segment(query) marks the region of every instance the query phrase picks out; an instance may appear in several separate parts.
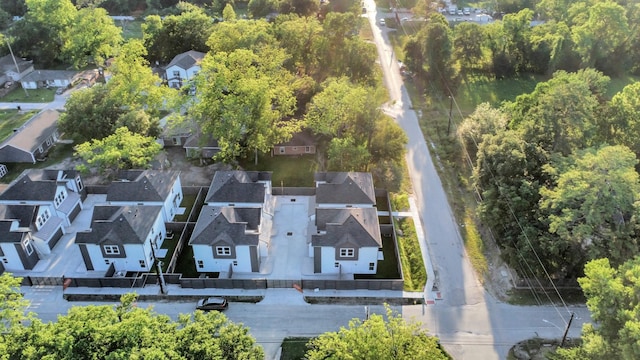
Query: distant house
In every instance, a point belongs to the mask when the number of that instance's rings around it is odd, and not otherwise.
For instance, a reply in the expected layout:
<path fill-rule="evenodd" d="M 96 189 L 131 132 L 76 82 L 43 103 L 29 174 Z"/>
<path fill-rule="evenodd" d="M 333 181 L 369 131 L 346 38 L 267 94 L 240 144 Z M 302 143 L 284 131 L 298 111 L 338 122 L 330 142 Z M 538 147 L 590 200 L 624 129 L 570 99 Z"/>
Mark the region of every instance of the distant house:
<path fill-rule="evenodd" d="M 260 253 L 267 250 L 259 247 L 266 248 L 267 243 L 260 241 L 261 208 L 218 207 L 204 206 L 201 212 L 189 242 L 193 250 L 197 272 L 228 272 L 231 268 L 235 272 L 259 272 L 260 266 Z"/>
<path fill-rule="evenodd" d="M 382 241 L 376 208 L 341 208 L 337 209 L 317 208 L 315 223 L 317 229 L 316 234 L 312 235 L 310 246 L 310 255 L 314 260 L 314 273 L 331 274 L 347 273 L 366 274 L 375 274 L 377 270 L 378 253 L 382 247 Z"/>
<path fill-rule="evenodd" d="M 272 150 L 272 155 L 296 155 L 315 154 L 316 150 L 315 141 L 310 131 L 307 130 L 293 134 L 292 138 L 287 142 L 275 145 Z"/>
<path fill-rule="evenodd" d="M 57 126 L 57 122 L 60 114 L 54 110 L 44 110 L 29 120 L 20 128 L 14 130 L 14 134 L 0 144 L 0 162 L 7 163 L 25 162 L 28 163 L 36 163 L 37 160 L 45 157 L 51 147 L 53 147 L 59 137 Z"/>
<path fill-rule="evenodd" d="M 166 235 L 166 230 L 163 219 L 161 206 L 94 206 L 90 230 L 76 233 L 75 242 L 79 247 L 86 269 L 93 271 L 107 271 L 112 264 L 116 271 L 149 271 L 155 260 L 154 253 L 159 250 Z"/>
<path fill-rule="evenodd" d="M 79 173 L 74 170 L 49 170 L 31 169 L 25 171 L 15 180 L 10 184 L 4 192 L 0 194 L 0 204 L 9 205 L 25 205 L 50 206 L 51 212 L 51 216 L 56 216 L 62 219 L 65 226 L 70 226 L 72 222 L 82 209 L 82 202 L 86 195 L 86 191 Z"/>
<path fill-rule="evenodd" d="M 16 82 L 29 73 L 34 70 L 33 65 L 33 61 L 29 60 L 25 60 L 16 56 L 14 63 L 14 57 L 9 54 L 0 58 L 0 85 L 1 85 L 9 81 Z M 16 69 L 16 62 L 18 67 Z"/>
<path fill-rule="evenodd" d="M 267 203 L 270 203 L 271 193 L 271 172 L 247 171 L 217 171 L 215 174 L 205 199 L 206 204 L 217 207 L 226 206 L 238 207 L 261 208 Z"/>
<path fill-rule="evenodd" d="M 179 89 L 189 80 L 193 79 L 200 70 L 201 69 L 200 64 L 206 54 L 198 51 L 191 50 L 181 54 L 176 55 L 172 60 L 165 68 L 165 75 L 169 87 Z"/>
<path fill-rule="evenodd" d="M 162 215 L 165 222 L 169 222 L 173 220 L 176 215 L 180 215 L 184 213 L 185 209 L 180 207 L 183 197 L 180 175 L 180 171 L 138 170 L 129 170 L 120 173 L 117 181 L 113 181 L 108 187 L 106 201 L 111 205 L 125 206 L 126 205 L 137 205 L 160 206 L 162 210 Z"/>
<path fill-rule="evenodd" d="M 25 76 L 20 80 L 22 87 L 26 89 L 34 89 L 52 87 L 60 88 L 69 87 L 74 81 L 74 77 L 79 73 L 75 71 L 57 70 L 34 70 Z"/>
<path fill-rule="evenodd" d="M 217 140 L 211 136 L 201 136 L 197 134 L 193 134 L 188 137 L 185 141 L 183 147 L 186 152 L 186 157 L 192 159 L 210 159 L 214 157 L 220 150 Z"/>
<path fill-rule="evenodd" d="M 318 207 L 328 207 L 332 208 L 339 207 L 374 207 L 376 203 L 375 192 L 372 177 L 370 173 L 356 172 L 321 172 L 315 174 L 316 190 L 316 203 Z"/>

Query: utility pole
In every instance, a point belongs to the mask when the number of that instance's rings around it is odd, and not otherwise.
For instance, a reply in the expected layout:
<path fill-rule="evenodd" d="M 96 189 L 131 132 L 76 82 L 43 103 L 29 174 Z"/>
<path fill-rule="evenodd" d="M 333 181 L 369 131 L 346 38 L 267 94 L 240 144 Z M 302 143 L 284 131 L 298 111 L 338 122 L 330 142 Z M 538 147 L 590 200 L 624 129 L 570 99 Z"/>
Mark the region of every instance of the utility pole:
<path fill-rule="evenodd" d="M 447 135 L 448 136 L 450 135 L 450 131 L 452 118 L 452 112 L 453 98 L 450 94 L 449 98 L 450 100 L 449 116 L 448 120 Z"/>
<path fill-rule="evenodd" d="M 570 327 L 575 314 L 572 311 L 570 318 L 563 335 L 561 342 L 560 347 L 564 347 L 564 346 L 568 333 Z"/>
<path fill-rule="evenodd" d="M 6 42 L 14 63 L 18 76 L 22 73 L 21 72 L 18 65 L 11 47 L 8 38 L 5 37 Z M 29 95 L 26 88 L 23 87 L 24 92 L 26 97 L 29 97 Z"/>

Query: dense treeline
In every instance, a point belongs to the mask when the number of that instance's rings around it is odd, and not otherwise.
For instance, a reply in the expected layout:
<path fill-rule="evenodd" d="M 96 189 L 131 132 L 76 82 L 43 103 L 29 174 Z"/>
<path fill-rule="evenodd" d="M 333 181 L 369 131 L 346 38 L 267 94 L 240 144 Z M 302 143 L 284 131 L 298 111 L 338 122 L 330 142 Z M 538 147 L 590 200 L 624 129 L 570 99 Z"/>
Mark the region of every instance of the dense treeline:
<path fill-rule="evenodd" d="M 637 2 L 600 0 L 560 2 L 549 0 L 542 0 L 517 12 L 504 15 L 501 20 L 482 25 L 470 22 L 462 22 L 450 29 L 445 18 L 431 9 L 415 11 L 425 12 L 428 19 L 423 28 L 406 43 L 405 48 L 407 67 L 414 73 L 421 86 L 444 95 L 454 94 L 460 80 L 479 74 L 497 78 L 513 77 L 526 73 L 550 75 L 559 70 L 573 72 L 581 69 L 594 68 L 610 76 L 616 76 L 630 72 L 640 75 L 640 6 Z M 542 21 L 537 26 L 531 26 L 533 20 Z"/>
<path fill-rule="evenodd" d="M 631 84 L 611 99 L 606 96 L 610 77 L 640 72 L 640 6 L 637 2 L 592 0 L 588 1 L 566 1 L 543 0 L 528 4 L 514 0 L 513 12 L 489 24 L 463 22 L 451 27 L 441 14 L 418 7 L 429 19 L 421 29 L 405 43 L 406 65 L 415 75 L 416 84 L 435 97 L 455 95 L 459 83 L 473 81 L 474 77 L 506 78 L 530 74 L 545 75 L 549 80 L 538 84 L 534 91 L 496 108 L 483 103 L 458 128 L 459 141 L 474 163 L 472 183 L 483 198 L 478 210 L 481 221 L 492 229 L 508 263 L 526 277 L 549 274 L 558 278 L 582 276 L 586 261 L 605 257 L 617 266 L 639 253 L 640 221 L 640 184 L 638 177 L 640 98 L 640 83 Z M 508 7 L 504 1 L 497 6 Z M 542 22 L 532 26 L 533 20 Z"/>

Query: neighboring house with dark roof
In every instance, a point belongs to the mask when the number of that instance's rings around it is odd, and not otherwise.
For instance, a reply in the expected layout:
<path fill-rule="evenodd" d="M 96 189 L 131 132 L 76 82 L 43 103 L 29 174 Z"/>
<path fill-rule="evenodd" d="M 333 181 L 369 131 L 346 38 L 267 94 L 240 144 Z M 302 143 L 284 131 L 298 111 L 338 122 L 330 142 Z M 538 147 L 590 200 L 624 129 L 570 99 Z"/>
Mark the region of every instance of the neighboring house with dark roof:
<path fill-rule="evenodd" d="M 200 64 L 206 54 L 198 51 L 191 50 L 181 54 L 176 55 L 172 60 L 165 68 L 165 75 L 169 87 L 178 89 L 183 87 L 186 82 L 194 78 L 201 68 Z"/>
<path fill-rule="evenodd" d="M 62 88 L 68 87 L 73 84 L 74 78 L 78 73 L 77 71 L 57 70 L 34 70 L 22 78 L 20 82 L 23 88 L 28 89 L 34 89 L 51 87 Z"/>
<path fill-rule="evenodd" d="M 295 155 L 316 154 L 316 147 L 315 140 L 313 136 L 309 130 L 303 130 L 303 131 L 293 134 L 292 138 L 288 141 L 280 144 L 274 145 L 272 151 L 272 155 Z"/>
<path fill-rule="evenodd" d="M 33 65 L 33 61 L 29 60 L 25 60 L 19 57 L 15 57 L 15 62 L 13 57 L 9 54 L 0 58 L 0 85 L 10 81 L 16 82 L 29 73 L 34 70 Z M 18 66 L 16 69 L 16 62 Z"/>
<path fill-rule="evenodd" d="M 64 221 L 56 215 L 51 205 L 0 205 L 0 256 L 5 271 L 15 271 L 32 270 L 43 255 L 47 255 L 64 234 Z"/>
<path fill-rule="evenodd" d="M 321 172 L 315 174 L 316 192 L 316 203 L 318 207 L 374 207 L 376 203 L 375 192 L 372 177 L 370 173 L 358 172 Z"/>
<path fill-rule="evenodd" d="M 196 133 L 189 136 L 185 141 L 183 147 L 186 152 L 186 157 L 192 159 L 210 159 L 214 157 L 219 151 L 220 153 L 220 148 L 217 140 L 211 136 L 202 136 Z"/>
<path fill-rule="evenodd" d="M 82 209 L 82 202 L 86 195 L 86 191 L 79 173 L 73 170 L 51 170 L 31 169 L 25 171 L 15 180 L 14 180 L 0 196 L 0 204 L 9 205 L 26 205 L 49 206 L 52 211 L 51 216 L 61 218 L 64 226 L 70 226 L 72 222 Z"/>
<path fill-rule="evenodd" d="M 271 172 L 249 171 L 217 171 L 214 176 L 205 199 L 205 203 L 211 206 L 228 206 L 262 208 L 266 203 L 270 203 L 271 193 Z"/>
<path fill-rule="evenodd" d="M 5 163 L 12 163 L 19 162 L 35 164 L 37 160 L 45 157 L 48 152 L 55 144 L 59 137 L 57 126 L 59 115 L 57 111 L 48 109 L 39 113 L 29 120 L 21 127 L 14 130 L 14 133 L 0 144 L 0 162 Z"/>
<path fill-rule="evenodd" d="M 107 271 L 112 264 L 117 272 L 137 271 L 150 272 L 155 259 L 155 253 L 158 252 L 166 235 L 166 229 L 163 219 L 161 206 L 94 206 L 90 229 L 86 231 L 77 232 L 75 242 L 79 247 L 86 269 L 90 271 Z"/>
<path fill-rule="evenodd" d="M 382 240 L 376 208 L 343 208 L 334 209 L 324 208 L 316 208 L 315 224 L 317 231 L 311 236 L 310 251 L 313 255 L 314 265 L 314 273 L 331 274 L 351 273 L 356 274 L 376 274 L 378 257 L 382 247 Z"/>
<path fill-rule="evenodd" d="M 125 206 L 126 205 L 139 205 L 160 206 L 162 209 L 162 214 L 164 221 L 169 222 L 173 220 L 176 215 L 184 214 L 185 208 L 180 207 L 183 197 L 180 175 L 180 171 L 140 170 L 128 170 L 120 173 L 117 180 L 112 182 L 108 187 L 106 201 L 111 205 Z"/>
<path fill-rule="evenodd" d="M 260 253 L 266 254 L 268 243 L 261 240 L 261 228 L 262 210 L 257 208 L 218 207 L 204 206 L 202 210 L 188 244 L 192 247 L 197 271 L 202 273 L 219 272 L 260 272 Z"/>

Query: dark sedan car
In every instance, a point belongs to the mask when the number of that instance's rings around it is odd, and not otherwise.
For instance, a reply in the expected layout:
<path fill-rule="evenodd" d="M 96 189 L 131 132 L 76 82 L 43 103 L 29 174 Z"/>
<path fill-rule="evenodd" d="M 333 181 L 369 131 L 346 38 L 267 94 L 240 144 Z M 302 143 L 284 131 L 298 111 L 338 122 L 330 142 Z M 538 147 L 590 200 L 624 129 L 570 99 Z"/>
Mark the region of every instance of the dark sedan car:
<path fill-rule="evenodd" d="M 220 311 L 224 310 L 228 308 L 228 303 L 226 299 L 222 297 L 210 297 L 208 298 L 200 299 L 197 304 L 196 309 L 198 310 L 207 311 L 216 310 Z"/>

